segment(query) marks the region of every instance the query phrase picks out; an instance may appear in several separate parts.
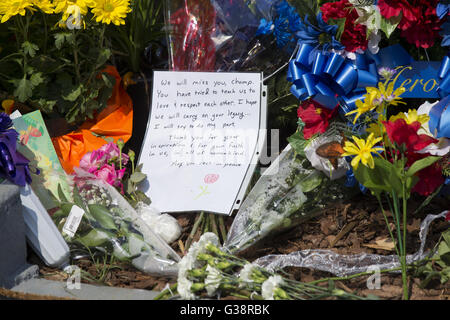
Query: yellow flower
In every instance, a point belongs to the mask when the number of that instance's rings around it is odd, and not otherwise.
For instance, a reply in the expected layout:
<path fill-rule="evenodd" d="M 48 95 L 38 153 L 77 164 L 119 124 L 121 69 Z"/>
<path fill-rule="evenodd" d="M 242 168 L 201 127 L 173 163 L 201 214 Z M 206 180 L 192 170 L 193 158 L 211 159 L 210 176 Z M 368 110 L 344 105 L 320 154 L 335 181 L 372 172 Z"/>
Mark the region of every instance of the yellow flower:
<path fill-rule="evenodd" d="M 381 147 L 374 147 L 375 144 L 382 140 L 382 137 L 375 138 L 373 133 L 371 133 L 366 141 L 355 136 L 352 137 L 356 144 L 346 140 L 344 148 L 345 153 L 342 154 L 342 156 L 355 156 L 351 162 L 352 167 L 356 170 L 360 161 L 364 165 L 374 169 L 374 162 L 372 154 L 384 149 Z"/>
<path fill-rule="evenodd" d="M 32 1 L 28 0 L 12 0 L 6 1 L 2 0 L 0 3 L 0 13 L 1 19 L 0 23 L 3 23 L 7 21 L 12 17 L 21 14 L 19 15 L 25 16 L 26 12 L 26 8 L 32 11 L 34 11 L 33 5 Z"/>
<path fill-rule="evenodd" d="M 45 13 L 47 14 L 51 14 L 54 13 L 54 7 L 53 3 L 49 0 L 32 0 L 33 4 Z"/>
<path fill-rule="evenodd" d="M 70 6 L 78 6 L 82 15 L 86 15 L 88 11 L 88 6 L 92 5 L 92 0 L 54 0 L 55 12 L 56 13 L 63 13 L 63 21 L 65 22 L 70 15 L 67 11 Z"/>
<path fill-rule="evenodd" d="M 356 114 L 353 123 L 356 123 L 357 119 L 363 114 L 374 109 L 378 106 L 379 102 L 379 93 L 377 89 L 372 87 L 368 87 L 367 89 L 366 87 L 367 92 L 368 93 L 364 95 L 364 102 L 358 99 L 355 103 L 356 105 L 356 109 L 347 113 L 346 115 Z"/>
<path fill-rule="evenodd" d="M 92 10 L 97 22 L 100 22 L 108 24 L 112 23 L 116 25 L 121 25 L 125 24 L 125 20 L 124 20 L 127 15 L 131 10 L 129 6 L 129 0 L 96 0 Z"/>
<path fill-rule="evenodd" d="M 379 89 L 379 93 L 382 99 L 390 104 L 396 106 L 401 103 L 402 104 L 406 104 L 405 102 L 401 101 L 401 100 L 400 96 L 407 90 L 402 86 L 401 86 L 394 91 L 394 82 L 390 83 L 386 89 L 385 85 L 381 82 L 380 81 L 378 85 Z"/>
<path fill-rule="evenodd" d="M 394 121 L 398 119 L 403 119 L 408 123 L 406 124 L 410 124 L 417 121 L 423 124 L 427 123 L 430 119 L 430 117 L 426 114 L 424 114 L 418 115 L 417 110 L 413 109 L 412 110 L 410 109 L 406 114 L 402 112 L 389 118 L 389 121 Z"/>

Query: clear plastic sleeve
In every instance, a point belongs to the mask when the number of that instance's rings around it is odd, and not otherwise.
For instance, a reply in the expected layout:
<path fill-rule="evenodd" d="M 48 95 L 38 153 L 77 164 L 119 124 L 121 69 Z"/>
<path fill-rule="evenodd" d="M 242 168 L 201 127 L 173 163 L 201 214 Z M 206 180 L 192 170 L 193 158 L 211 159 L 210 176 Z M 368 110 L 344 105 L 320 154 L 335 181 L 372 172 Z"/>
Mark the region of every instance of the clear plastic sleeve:
<path fill-rule="evenodd" d="M 338 276 L 345 276 L 376 270 L 374 269 L 383 270 L 393 269 L 400 266 L 399 256 L 395 255 L 378 255 L 365 253 L 352 255 L 341 255 L 329 250 L 312 249 L 310 250 L 304 250 L 282 255 L 268 255 L 260 258 L 253 262 L 253 263 L 272 271 L 282 269 L 286 267 L 300 267 L 307 268 L 329 272 Z M 429 253 L 425 253 L 425 245 L 430 224 L 436 219 L 445 217 L 448 212 L 447 210 L 437 215 L 428 215 L 424 220 L 421 225 L 419 236 L 421 243 L 419 250 L 414 254 L 405 256 L 408 264 L 424 259 Z"/>
<path fill-rule="evenodd" d="M 155 233 L 114 187 L 81 170 L 77 169 L 77 177 L 74 184 L 73 190 L 74 204 L 67 202 L 61 204 L 60 210 L 54 213 L 53 217 L 58 229 L 62 230 L 74 205 L 82 209 L 84 213 L 80 224 L 72 238 L 63 231 L 63 235 L 73 251 L 91 254 L 97 251 L 114 256 L 116 259 L 129 262 L 138 269 L 149 274 L 161 276 L 176 276 L 178 263 L 181 259 L 166 242 Z"/>
<path fill-rule="evenodd" d="M 172 70 L 195 71 L 254 71 L 263 72 L 267 75 L 272 73 L 288 62 L 294 49 L 292 45 L 281 48 L 277 47 L 275 38 L 271 36 L 256 35 L 261 19 L 274 20 L 277 16 L 274 6 L 282 1 L 275 0 L 166 0 L 166 30 L 168 39 L 170 67 Z"/>
<path fill-rule="evenodd" d="M 330 180 L 321 172 L 312 167 L 308 160 L 296 155 L 289 144 L 280 155 L 264 173 L 245 199 L 233 222 L 225 244 L 226 248 L 232 252 L 239 252 L 253 245 L 261 239 L 297 225 L 319 214 L 328 203 L 344 198 L 348 190 L 342 187 L 342 180 Z"/>

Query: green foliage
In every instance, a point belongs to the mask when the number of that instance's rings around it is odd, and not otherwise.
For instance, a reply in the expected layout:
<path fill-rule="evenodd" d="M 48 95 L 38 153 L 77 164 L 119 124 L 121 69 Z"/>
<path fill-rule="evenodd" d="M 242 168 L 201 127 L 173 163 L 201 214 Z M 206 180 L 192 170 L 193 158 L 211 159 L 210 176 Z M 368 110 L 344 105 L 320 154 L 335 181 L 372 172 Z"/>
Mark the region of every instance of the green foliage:
<path fill-rule="evenodd" d="M 163 38 L 164 34 L 162 30 L 163 24 L 163 1 L 151 0 L 132 1 L 132 11 L 127 16 L 125 25 L 119 27 L 111 24 L 106 31 L 118 55 L 123 58 L 126 62 L 128 69 L 133 72 L 139 72 L 142 68 L 143 59 L 142 59 L 145 48 L 153 43 L 157 43 Z"/>
<path fill-rule="evenodd" d="M 16 45 L 7 41 L 0 56 L 0 83 L 4 91 L 11 92 L 18 101 L 39 109 L 50 117 L 64 117 L 70 124 L 80 124 L 88 118 L 92 118 L 107 105 L 107 101 L 111 95 L 115 81 L 114 77 L 104 74 L 103 70 L 111 57 L 112 53 L 105 40 L 105 26 L 94 21 L 88 25 L 86 29 L 76 30 L 70 30 L 56 27 L 59 17 L 51 15 L 33 14 L 29 12 L 24 16 L 19 15 L 9 21 L 0 25 L 0 35 L 1 39 L 16 37 Z"/>
<path fill-rule="evenodd" d="M 427 264 L 418 268 L 417 270 L 417 274 L 425 277 L 421 284 L 421 287 L 425 287 L 429 284 L 432 279 L 438 279 L 442 284 L 447 283 L 450 279 L 450 229 L 442 233 L 442 241 L 439 243 L 438 248 L 436 253 Z"/>

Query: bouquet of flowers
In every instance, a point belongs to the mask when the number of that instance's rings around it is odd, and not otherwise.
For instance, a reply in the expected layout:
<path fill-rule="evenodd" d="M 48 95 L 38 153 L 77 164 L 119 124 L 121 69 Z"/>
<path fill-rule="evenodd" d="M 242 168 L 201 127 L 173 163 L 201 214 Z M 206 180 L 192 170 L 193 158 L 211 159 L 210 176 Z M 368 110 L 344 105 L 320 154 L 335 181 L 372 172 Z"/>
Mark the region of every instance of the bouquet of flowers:
<path fill-rule="evenodd" d="M 333 181 L 327 177 L 325 173 L 313 167 L 304 152 L 299 153 L 289 145 L 271 166 L 267 169 L 247 196 L 236 216 L 229 232 L 224 246 L 232 252 L 244 250 L 270 234 L 280 233 L 318 215 L 330 202 L 343 200 L 350 193 L 342 187 L 343 181 L 339 180 L 343 175 L 332 174 Z M 302 147 L 296 146 L 299 150 L 307 147 L 306 142 Z"/>
<path fill-rule="evenodd" d="M 105 254 L 109 254 L 119 260 L 128 261 L 138 269 L 144 272 L 157 275 L 176 275 L 179 257 L 146 223 L 113 186 L 84 171 L 78 170 L 73 189 L 74 204 L 70 202 L 61 194 L 62 201 L 58 210 L 51 216 L 62 233 L 65 239 L 70 245 L 73 252 L 93 254 L 92 252 L 99 251 Z"/>
<path fill-rule="evenodd" d="M 5 0 L 0 3 L 0 36 L 4 45 L 0 56 L 1 69 L 0 84 L 4 91 L 13 93 L 14 100 L 24 103 L 52 117 L 63 117 L 71 124 L 80 124 L 88 118 L 92 119 L 95 113 L 105 108 L 114 86 L 115 79 L 103 70 L 112 53 L 105 36 L 105 29 L 110 23 L 119 26 L 125 23 L 125 18 L 130 10 L 130 0 L 110 0 L 25 0 L 21 1 Z"/>
<path fill-rule="evenodd" d="M 359 184 L 362 191 L 370 190 L 379 202 L 384 215 L 386 205 L 393 214 L 396 234 L 390 228 L 385 214 L 385 219 L 402 265 L 404 299 L 408 297 L 406 267 L 406 223 L 408 198 L 414 193 L 431 198 L 438 194 L 448 175 L 449 130 L 450 126 L 446 120 L 450 88 L 448 56 L 442 47 L 434 46 L 440 36 L 444 36 L 443 46 L 448 45 L 447 32 L 444 22 L 449 12 L 448 1 L 421 1 L 385 0 L 373 1 L 341 0 L 337 1 L 322 1 L 318 12 L 323 30 L 316 37 L 321 37 L 325 30 L 334 28 L 338 31 L 329 43 L 341 42 L 342 47 L 332 49 L 328 46 L 314 47 L 307 37 L 299 37 L 297 56 L 290 62 L 287 79 L 292 82 L 291 93 L 301 101 L 298 111 L 300 138 L 309 139 L 311 146 L 329 130 L 329 124 L 336 120 L 345 123 L 349 130 L 342 130 L 342 138 L 325 142 L 328 147 L 334 146 L 334 170 L 347 163 L 347 185 Z M 417 109 L 411 106 L 402 110 L 398 107 L 407 104 L 401 97 L 407 92 L 404 86 L 395 84 L 397 70 L 386 67 L 377 67 L 379 43 L 395 43 L 399 41 L 407 46 L 422 49 L 429 61 L 429 54 L 444 61 L 438 75 L 441 82 L 437 91 L 443 99 L 432 104 L 426 102 Z M 323 144 L 316 144 L 312 151 L 321 160 L 332 160 L 323 150 Z M 315 167 L 327 171 L 323 161 L 308 157 Z M 303 29 L 302 34 L 312 36 L 317 27 Z M 298 133 L 290 139 L 294 145 L 300 141 Z M 304 26 L 308 19 L 299 22 Z"/>
<path fill-rule="evenodd" d="M 204 233 L 198 242 L 193 244 L 179 264 L 178 281 L 176 285 L 160 294 L 157 299 L 169 298 L 171 291 L 176 289 L 182 299 L 198 299 L 202 297 L 209 297 L 232 296 L 242 299 L 268 300 L 319 299 L 334 297 L 340 299 L 348 299 L 361 300 L 365 299 L 336 288 L 331 281 L 328 287 L 324 287 L 292 280 L 252 264 L 245 260 L 228 253 L 219 247 L 219 241 L 216 235 L 212 233 Z"/>
<path fill-rule="evenodd" d="M 80 172 L 84 175 L 84 172 L 88 172 L 103 181 L 114 187 L 135 207 L 141 202 L 146 204 L 150 204 L 150 199 L 141 191 L 137 189 L 138 184 L 146 179 L 146 175 L 141 172 L 142 165 L 135 167 L 135 153 L 131 150 L 126 154 L 122 152 L 124 145 L 123 140 L 118 140 L 118 143 L 110 142 L 104 145 L 100 148 L 91 152 L 86 153 L 80 161 L 79 167 L 74 176 L 76 182 Z M 82 176 L 81 179 L 85 178 Z"/>

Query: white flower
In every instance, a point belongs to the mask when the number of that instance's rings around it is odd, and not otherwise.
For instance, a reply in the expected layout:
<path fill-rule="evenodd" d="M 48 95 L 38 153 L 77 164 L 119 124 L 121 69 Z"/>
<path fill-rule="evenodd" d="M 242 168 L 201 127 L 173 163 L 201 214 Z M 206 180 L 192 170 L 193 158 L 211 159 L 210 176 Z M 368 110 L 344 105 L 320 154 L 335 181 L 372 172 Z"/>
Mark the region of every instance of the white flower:
<path fill-rule="evenodd" d="M 428 153 L 432 155 L 439 156 L 444 156 L 450 152 L 450 139 L 446 138 L 447 137 L 443 137 L 437 140 L 440 141 L 436 144 L 431 144 L 426 147 L 417 153 Z M 434 105 L 435 105 L 439 102 L 431 103 L 427 101 L 419 107 L 416 114 L 420 115 L 423 114 L 430 115 L 430 112 Z M 423 124 L 421 128 L 418 132 L 420 134 L 426 134 L 432 136 L 436 138 L 429 128 L 428 122 Z"/>
<path fill-rule="evenodd" d="M 206 290 L 209 297 L 215 296 L 214 295 L 219 287 L 222 279 L 222 275 L 221 272 L 217 269 L 208 265 L 206 269 L 207 275 L 207 276 L 205 280 Z"/>
<path fill-rule="evenodd" d="M 253 270 L 255 267 L 252 263 L 248 263 L 244 265 L 244 266 L 241 270 L 239 275 L 239 279 L 244 282 L 253 282 L 253 280 L 251 278 L 251 277 Z"/>
<path fill-rule="evenodd" d="M 284 281 L 281 276 L 277 275 L 268 278 L 262 285 L 262 295 L 264 299 L 269 300 L 274 300 L 274 292 L 280 285 L 284 283 Z"/>
<path fill-rule="evenodd" d="M 325 158 L 318 155 L 316 151 L 320 146 L 333 141 L 340 141 L 342 138 L 337 135 L 333 135 L 329 136 L 325 135 L 320 135 L 309 143 L 305 149 L 305 153 L 306 157 L 311 163 L 314 168 L 325 173 L 331 180 L 338 179 L 344 176 L 348 168 L 348 163 L 344 158 L 340 157 L 338 159 L 338 167 L 339 168 L 335 169 L 329 160 Z"/>
<path fill-rule="evenodd" d="M 190 300 L 195 299 L 196 296 L 195 295 L 191 290 L 192 282 L 190 281 L 186 278 L 178 278 L 177 285 L 177 290 L 183 300 Z"/>

